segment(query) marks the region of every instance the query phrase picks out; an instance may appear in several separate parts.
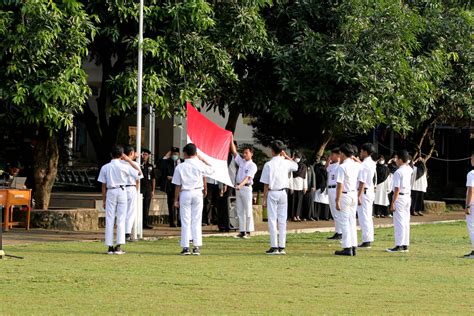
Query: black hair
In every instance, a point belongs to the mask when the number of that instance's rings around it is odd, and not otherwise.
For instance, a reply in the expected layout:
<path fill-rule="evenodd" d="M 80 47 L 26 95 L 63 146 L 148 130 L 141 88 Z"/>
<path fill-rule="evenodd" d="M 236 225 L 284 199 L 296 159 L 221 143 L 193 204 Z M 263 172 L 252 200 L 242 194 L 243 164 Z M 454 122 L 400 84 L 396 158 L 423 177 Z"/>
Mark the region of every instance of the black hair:
<path fill-rule="evenodd" d="M 377 156 L 378 160 L 383 159 L 385 160 L 385 156 L 383 155 L 379 155 Z"/>
<path fill-rule="evenodd" d="M 151 154 L 151 151 L 149 149 L 145 148 L 143 148 L 142 150 L 142 154 L 143 153 Z"/>
<path fill-rule="evenodd" d="M 248 145 L 244 146 L 243 146 L 242 150 L 245 151 L 245 150 L 249 150 L 251 154 L 252 153 L 253 155 L 254 151 L 254 148 L 252 146 Z"/>
<path fill-rule="evenodd" d="M 371 143 L 366 143 L 361 146 L 361 150 L 365 151 L 367 152 L 369 156 L 373 154 L 375 151 L 375 146 Z"/>
<path fill-rule="evenodd" d="M 185 145 L 183 149 L 183 152 L 189 157 L 195 156 L 197 152 L 196 144 L 190 143 L 186 145 Z"/>
<path fill-rule="evenodd" d="M 302 153 L 299 151 L 295 151 L 293 155 L 294 157 L 302 159 L 303 157 L 302 158 Z"/>
<path fill-rule="evenodd" d="M 180 151 L 181 150 L 177 147 L 171 147 L 170 151 L 172 152 L 176 152 L 179 153 Z"/>
<path fill-rule="evenodd" d="M 114 145 L 111 150 L 111 155 L 114 159 L 122 157 L 124 151 L 123 147 L 118 145 Z"/>
<path fill-rule="evenodd" d="M 129 145 L 125 145 L 123 149 L 124 153 L 124 154 L 128 156 L 131 152 L 135 150 L 133 146 Z"/>
<path fill-rule="evenodd" d="M 272 142 L 270 146 L 273 152 L 278 155 L 279 154 L 283 151 L 285 147 L 282 141 L 278 140 L 276 140 Z"/>
<path fill-rule="evenodd" d="M 359 156 L 359 149 L 356 145 L 352 144 L 350 145 L 352 148 L 353 156 Z"/>
<path fill-rule="evenodd" d="M 397 152 L 398 159 L 401 159 L 404 163 L 408 162 L 409 159 L 410 161 L 410 156 L 407 150 L 401 150 Z"/>
<path fill-rule="evenodd" d="M 340 146 L 340 152 L 344 154 L 344 155 L 348 157 L 352 157 L 354 153 L 353 148 L 354 147 L 350 144 L 345 143 Z"/>
<path fill-rule="evenodd" d="M 338 147 L 336 147 L 332 149 L 331 152 L 332 153 L 336 154 L 340 154 L 340 148 Z"/>

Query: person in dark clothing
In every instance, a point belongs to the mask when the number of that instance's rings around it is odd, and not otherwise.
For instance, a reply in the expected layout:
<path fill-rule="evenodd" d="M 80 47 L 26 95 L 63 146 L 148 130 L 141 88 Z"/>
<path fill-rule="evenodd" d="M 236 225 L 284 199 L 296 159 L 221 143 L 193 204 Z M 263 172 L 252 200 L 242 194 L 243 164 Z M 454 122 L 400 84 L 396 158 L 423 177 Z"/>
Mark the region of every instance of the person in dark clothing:
<path fill-rule="evenodd" d="M 412 178 L 412 187 L 411 196 L 412 200 L 411 207 L 411 216 L 424 216 L 423 213 L 425 211 L 424 202 L 424 196 L 427 190 L 428 183 L 427 180 L 427 170 L 425 162 L 420 156 L 414 163 L 414 170 Z"/>
<path fill-rule="evenodd" d="M 169 214 L 168 222 L 170 227 L 177 227 L 179 221 L 178 216 L 178 209 L 174 207 L 174 203 L 175 185 L 171 181 L 174 174 L 175 168 L 184 161 L 180 157 L 180 150 L 176 147 L 172 147 L 168 153 L 161 159 L 160 170 L 161 168 L 161 190 L 167 194 L 167 203 Z"/>
<path fill-rule="evenodd" d="M 293 156 L 293 160 L 298 164 L 298 170 L 291 173 L 290 185 L 291 201 L 291 218 L 296 222 L 301 222 L 302 213 L 303 205 L 303 199 L 304 195 L 307 191 L 308 187 L 307 178 L 307 168 L 306 164 L 302 162 L 302 156 L 300 152 L 296 152 Z M 287 209 L 290 211 L 290 208 Z"/>
<path fill-rule="evenodd" d="M 377 218 L 380 217 L 384 218 L 389 215 L 389 204 L 390 206 L 389 194 L 391 191 L 391 174 L 390 169 L 385 163 L 384 156 L 379 156 L 376 167 L 377 180 L 376 187 L 374 205 L 374 214 Z"/>
<path fill-rule="evenodd" d="M 143 228 L 152 229 L 153 227 L 149 225 L 149 211 L 151 203 L 152 198 L 153 198 L 156 186 L 155 171 L 154 167 L 149 162 L 151 151 L 147 149 L 142 149 L 142 160 L 141 169 L 143 177 L 140 181 L 140 191 L 143 196 Z"/>
<path fill-rule="evenodd" d="M 319 163 L 315 165 L 316 190 L 315 197 L 315 212 L 316 220 L 330 220 L 329 199 L 327 189 L 327 171 L 325 166 L 326 162 L 325 159 Z"/>
<path fill-rule="evenodd" d="M 217 209 L 218 205 L 219 193 L 220 193 L 219 189 L 219 185 L 217 181 L 208 177 L 206 180 L 206 194 L 204 198 L 204 203 L 202 221 L 203 226 L 207 226 L 213 224 L 217 224 L 217 216 L 218 211 Z"/>
<path fill-rule="evenodd" d="M 314 206 L 314 197 L 316 189 L 316 182 L 314 169 L 312 165 L 308 165 L 307 175 L 308 189 L 305 195 L 304 194 L 303 213 L 303 219 L 306 220 L 315 221 L 316 215 L 315 217 Z"/>

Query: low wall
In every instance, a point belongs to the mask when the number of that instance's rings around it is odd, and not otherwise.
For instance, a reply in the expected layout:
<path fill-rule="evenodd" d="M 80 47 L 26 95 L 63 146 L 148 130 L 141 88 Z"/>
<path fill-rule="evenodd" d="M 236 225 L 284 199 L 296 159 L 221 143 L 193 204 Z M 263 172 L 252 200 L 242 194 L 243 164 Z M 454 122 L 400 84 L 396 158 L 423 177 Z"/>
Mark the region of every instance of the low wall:
<path fill-rule="evenodd" d="M 75 209 L 61 209 L 39 210 L 32 210 L 31 212 L 30 227 L 56 230 L 75 231 L 86 231 L 97 230 L 99 227 L 99 213 L 97 209 L 93 208 L 79 208 Z"/>

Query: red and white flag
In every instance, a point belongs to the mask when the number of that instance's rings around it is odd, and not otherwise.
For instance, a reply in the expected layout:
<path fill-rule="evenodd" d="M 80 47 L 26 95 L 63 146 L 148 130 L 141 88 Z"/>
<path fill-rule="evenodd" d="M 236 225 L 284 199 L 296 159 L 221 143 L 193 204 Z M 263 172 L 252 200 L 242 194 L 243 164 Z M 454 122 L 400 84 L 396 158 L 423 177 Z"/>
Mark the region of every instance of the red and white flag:
<path fill-rule="evenodd" d="M 210 178 L 228 185 L 233 186 L 232 182 L 229 175 L 227 161 L 229 152 L 230 144 L 232 140 L 232 133 L 222 128 L 211 121 L 204 116 L 193 107 L 191 103 L 187 102 L 187 141 L 196 145 L 198 153 L 216 170 Z"/>

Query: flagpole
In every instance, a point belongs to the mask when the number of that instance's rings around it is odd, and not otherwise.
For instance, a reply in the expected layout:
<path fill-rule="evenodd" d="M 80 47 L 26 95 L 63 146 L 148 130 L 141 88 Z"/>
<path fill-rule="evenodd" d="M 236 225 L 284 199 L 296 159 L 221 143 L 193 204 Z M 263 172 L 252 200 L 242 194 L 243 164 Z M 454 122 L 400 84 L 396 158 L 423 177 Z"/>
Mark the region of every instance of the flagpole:
<path fill-rule="evenodd" d="M 139 29 L 138 52 L 138 67 L 137 90 L 137 118 L 136 145 L 136 150 L 138 154 L 137 162 L 140 167 L 141 164 L 141 155 L 142 147 L 141 149 L 142 127 L 142 87 L 143 65 L 143 50 L 142 46 L 143 42 L 143 14 L 144 0 L 140 0 L 139 9 Z M 142 199 L 140 195 L 140 183 L 137 187 L 138 195 L 137 202 L 136 211 L 135 230 L 134 237 L 139 239 L 143 238 L 143 226 L 142 221 L 139 220 L 141 217 L 139 213 L 141 213 Z"/>

